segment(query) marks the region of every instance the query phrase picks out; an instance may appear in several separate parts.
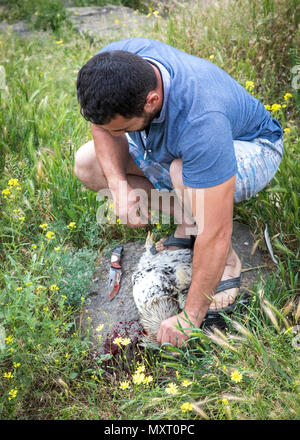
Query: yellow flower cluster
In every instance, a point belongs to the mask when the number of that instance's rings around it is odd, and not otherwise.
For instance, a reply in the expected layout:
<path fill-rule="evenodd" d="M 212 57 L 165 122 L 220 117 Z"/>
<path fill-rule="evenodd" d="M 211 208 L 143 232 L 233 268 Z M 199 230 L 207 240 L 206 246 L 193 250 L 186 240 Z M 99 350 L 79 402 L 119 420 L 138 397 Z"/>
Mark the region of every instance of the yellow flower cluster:
<path fill-rule="evenodd" d="M 48 240 L 52 240 L 55 239 L 55 235 L 54 232 L 50 231 L 48 231 L 45 235 L 45 236 Z"/>
<path fill-rule="evenodd" d="M 146 376 L 145 371 L 145 367 L 144 365 L 140 365 L 133 374 L 132 376 L 132 380 L 133 384 L 138 385 L 149 385 L 152 381 L 153 383 L 153 376 L 150 375 Z M 125 382 L 120 382 L 120 387 L 123 391 L 130 388 L 130 382 L 128 381 L 123 381 Z"/>
<path fill-rule="evenodd" d="M 121 348 L 121 345 L 126 346 L 130 344 L 131 342 L 130 338 L 126 338 L 118 337 L 113 340 L 113 343 L 117 345 Z"/>
<path fill-rule="evenodd" d="M 18 179 L 12 178 L 8 181 L 8 187 L 1 191 L 1 194 L 7 199 L 9 195 L 11 199 L 13 196 L 13 192 L 12 194 L 13 189 L 20 190 L 21 190 L 21 187 L 19 183 Z"/>
<path fill-rule="evenodd" d="M 286 93 L 284 96 L 284 100 L 287 101 L 289 101 L 287 100 L 293 96 L 291 93 L 290 93 Z"/>
<path fill-rule="evenodd" d="M 8 394 L 9 398 L 8 396 L 8 400 L 11 400 L 15 398 L 16 396 L 18 391 L 17 388 L 14 388 L 10 390 Z"/>
<path fill-rule="evenodd" d="M 182 404 L 181 407 L 182 412 L 185 413 L 192 410 L 193 409 L 193 405 L 189 402 L 186 402 Z"/>
<path fill-rule="evenodd" d="M 9 344 L 13 342 L 14 340 L 13 336 L 11 335 L 10 335 L 6 338 L 5 339 L 6 344 Z"/>
<path fill-rule="evenodd" d="M 246 90 L 251 92 L 254 88 L 254 83 L 251 81 L 246 81 L 245 88 L 246 86 Z"/>
<path fill-rule="evenodd" d="M 5 378 L 10 379 L 14 377 L 12 373 L 10 372 L 5 372 L 3 376 Z"/>

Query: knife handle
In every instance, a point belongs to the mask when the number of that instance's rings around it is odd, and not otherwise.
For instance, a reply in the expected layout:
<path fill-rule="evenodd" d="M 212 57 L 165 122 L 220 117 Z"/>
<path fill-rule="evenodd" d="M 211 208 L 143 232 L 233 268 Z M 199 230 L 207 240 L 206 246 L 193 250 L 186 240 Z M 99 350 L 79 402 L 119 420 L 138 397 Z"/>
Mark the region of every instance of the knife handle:
<path fill-rule="evenodd" d="M 124 247 L 120 246 L 118 247 L 117 247 L 112 250 L 111 261 L 111 267 L 118 269 L 121 269 L 121 263 L 120 265 L 121 259 L 121 255 Z"/>

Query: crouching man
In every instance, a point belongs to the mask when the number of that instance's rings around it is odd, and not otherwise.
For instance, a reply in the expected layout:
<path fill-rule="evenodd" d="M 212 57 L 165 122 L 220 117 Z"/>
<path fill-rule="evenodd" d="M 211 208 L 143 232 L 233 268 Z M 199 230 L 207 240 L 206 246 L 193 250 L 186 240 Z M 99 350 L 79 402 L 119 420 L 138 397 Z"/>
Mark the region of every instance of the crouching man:
<path fill-rule="evenodd" d="M 131 228 L 147 224 L 148 210 L 140 199 L 140 217 L 134 224 L 129 220 L 138 216 L 137 209 L 138 191 L 142 189 L 151 197 L 151 191 L 175 191 L 181 204 L 181 209 L 189 211 L 196 228 L 196 234 L 191 229 L 191 223 L 183 214 L 173 236 L 159 240 L 153 252 L 162 252 L 166 249 L 193 248 L 193 274 L 184 311 L 162 322 L 156 338 L 160 344 L 167 342 L 180 346 L 188 336 L 178 329 L 178 323 L 184 328 L 190 327 L 184 315 L 198 328 L 209 310 L 229 310 L 237 299 L 240 283 L 241 263 L 231 244 L 233 216 L 233 204 L 252 197 L 270 182 L 279 166 L 283 152 L 283 131 L 277 120 L 271 117 L 264 105 L 251 95 L 223 70 L 207 60 L 190 55 L 161 42 L 143 38 L 135 38 L 111 43 L 105 47 L 85 64 L 78 73 L 77 94 L 83 117 L 91 123 L 92 140 L 78 149 L 75 160 L 75 173 L 84 185 L 96 192 L 107 187 L 113 195 L 116 215 Z M 125 184 L 127 197 L 120 193 L 120 182 Z"/>

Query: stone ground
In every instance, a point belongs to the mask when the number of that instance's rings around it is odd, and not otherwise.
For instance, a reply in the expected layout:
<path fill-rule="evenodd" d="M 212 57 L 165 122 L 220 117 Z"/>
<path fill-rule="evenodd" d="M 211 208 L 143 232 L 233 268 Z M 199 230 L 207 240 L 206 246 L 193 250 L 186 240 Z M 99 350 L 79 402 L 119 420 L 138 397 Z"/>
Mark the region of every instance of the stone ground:
<path fill-rule="evenodd" d="M 104 37 L 111 40 L 128 38 L 134 32 L 136 36 L 140 36 L 145 35 L 145 32 L 153 26 L 157 20 L 154 16 L 150 17 L 137 12 L 130 8 L 123 6 L 108 5 L 104 7 L 89 6 L 91 7 L 71 7 L 67 8 L 69 18 L 77 32 L 82 35 L 87 35 L 95 41 L 101 41 Z M 16 33 L 25 38 L 29 38 L 35 35 L 42 36 L 48 33 L 41 31 L 33 31 L 26 21 L 22 20 L 10 25 L 6 22 L 0 22 L 0 32 L 9 33 Z M 164 20 L 161 16 L 158 20 Z"/>
<path fill-rule="evenodd" d="M 95 274 L 95 286 L 88 297 L 86 307 L 83 311 L 78 321 L 78 325 L 82 326 L 85 332 L 89 329 L 90 333 L 90 340 L 97 354 L 100 355 L 108 352 L 110 348 L 115 348 L 110 342 L 120 333 L 122 337 L 128 336 L 137 343 L 142 335 L 139 320 L 139 315 L 133 299 L 132 290 L 131 276 L 144 250 L 144 242 L 132 242 L 124 245 L 122 260 L 122 275 L 120 289 L 118 293 L 112 301 L 109 300 L 107 289 L 109 275 L 110 261 L 110 256 L 102 257 L 101 262 Z M 250 294 L 252 286 L 257 282 L 259 273 L 264 273 L 261 251 L 257 248 L 252 252 L 254 242 L 251 233 L 248 227 L 235 221 L 232 240 L 234 248 L 242 262 L 242 271 L 240 294 Z M 96 331 L 99 325 L 103 326 L 102 331 Z"/>

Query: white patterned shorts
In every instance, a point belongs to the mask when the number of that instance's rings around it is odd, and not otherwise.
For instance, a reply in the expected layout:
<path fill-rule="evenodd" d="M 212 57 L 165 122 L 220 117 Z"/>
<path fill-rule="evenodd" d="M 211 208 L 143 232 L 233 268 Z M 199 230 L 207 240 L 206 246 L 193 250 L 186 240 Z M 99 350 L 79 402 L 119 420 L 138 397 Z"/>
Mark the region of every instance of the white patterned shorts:
<path fill-rule="evenodd" d="M 283 153 L 283 136 L 273 143 L 267 139 L 261 138 L 256 138 L 252 141 L 248 141 L 234 140 L 234 146 L 237 165 L 236 183 L 234 197 L 234 202 L 239 202 L 250 198 L 259 192 L 269 183 L 274 176 L 280 164 Z M 148 158 L 144 158 L 144 149 L 138 147 L 132 140 L 128 134 L 129 150 L 132 157 L 148 179 L 158 191 L 172 191 L 173 187 L 169 172 L 169 169 L 154 161 Z"/>

